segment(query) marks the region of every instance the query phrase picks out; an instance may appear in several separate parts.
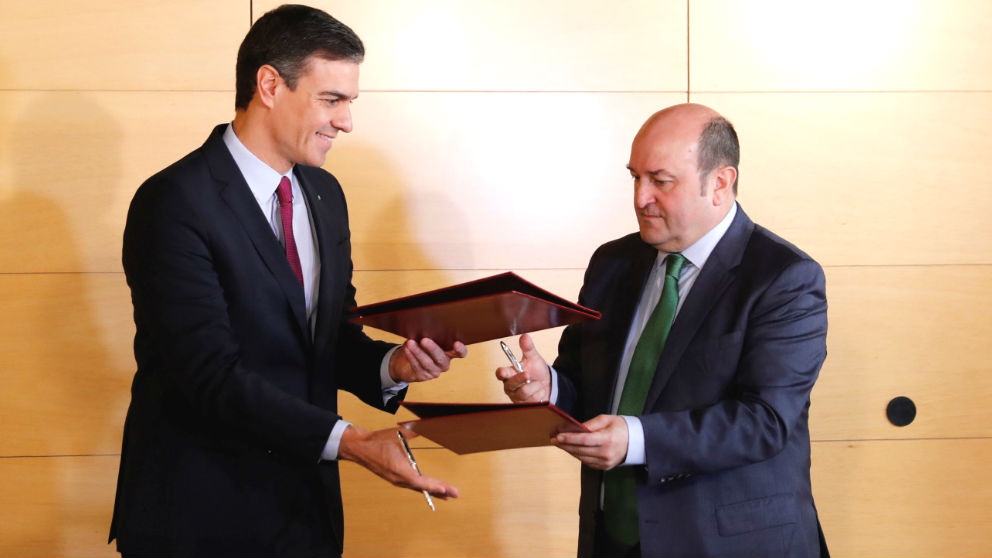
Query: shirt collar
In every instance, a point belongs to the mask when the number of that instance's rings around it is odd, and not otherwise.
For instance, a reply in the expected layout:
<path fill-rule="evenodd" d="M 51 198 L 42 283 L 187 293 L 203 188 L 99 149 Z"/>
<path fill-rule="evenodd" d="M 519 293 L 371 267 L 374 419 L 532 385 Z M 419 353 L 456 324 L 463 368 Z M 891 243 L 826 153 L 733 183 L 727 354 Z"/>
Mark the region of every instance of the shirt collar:
<path fill-rule="evenodd" d="M 737 212 L 737 203 L 735 202 L 730 209 L 727 214 L 717 225 L 704 235 L 696 242 L 681 252 L 686 259 L 698 269 L 702 269 L 712 252 L 729 228 Z M 660 254 L 658 261 L 662 261 L 667 254 Z"/>
<path fill-rule="evenodd" d="M 261 206 L 270 201 L 282 177 L 287 175 L 295 184 L 292 169 L 285 175 L 280 174 L 262 161 L 255 155 L 242 143 L 233 130 L 233 125 L 229 123 L 223 135 L 223 140 L 231 154 L 254 196 Z"/>

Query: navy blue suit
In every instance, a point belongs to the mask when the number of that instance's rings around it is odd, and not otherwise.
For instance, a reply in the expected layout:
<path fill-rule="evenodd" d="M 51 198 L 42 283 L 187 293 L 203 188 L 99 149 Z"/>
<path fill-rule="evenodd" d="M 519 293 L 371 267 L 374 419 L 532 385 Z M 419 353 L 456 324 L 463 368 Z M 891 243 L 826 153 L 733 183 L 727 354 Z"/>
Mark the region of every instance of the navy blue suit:
<path fill-rule="evenodd" d="M 756 224 L 741 209 L 703 267 L 674 322 L 649 391 L 642 421 L 645 435 L 646 465 L 635 466 L 642 556 L 815 556 L 826 555 L 810 485 L 809 395 L 826 355 L 827 310 L 823 270 L 816 262 L 790 244 Z M 601 246 L 591 258 L 578 302 L 602 312 L 602 320 L 570 326 L 564 331 L 554 365 L 559 374 L 559 405 L 583 421 L 609 412 L 622 351 L 641 292 L 658 252 L 634 233 Z M 602 472 L 583 466 L 581 480 L 579 556 L 591 556 L 595 545 Z"/>
<path fill-rule="evenodd" d="M 378 366 L 391 345 L 372 340 L 343 317 L 355 303 L 347 210 L 342 189 L 334 177 L 321 169 L 299 165 L 294 168 L 311 212 L 321 264 L 316 323 L 312 334 L 308 324 L 303 291 L 288 263 L 285 253 L 222 140 L 225 125 L 216 127 L 203 146 L 146 181 L 133 197 L 124 234 L 123 263 L 134 306 L 136 372 L 125 426 L 117 495 L 110 536 L 126 554 L 181 555 L 341 555 L 343 524 L 337 462 L 318 462 L 337 416 L 337 389 L 347 389 L 374 407 L 384 408 Z M 397 396 L 386 410 L 396 410 Z"/>

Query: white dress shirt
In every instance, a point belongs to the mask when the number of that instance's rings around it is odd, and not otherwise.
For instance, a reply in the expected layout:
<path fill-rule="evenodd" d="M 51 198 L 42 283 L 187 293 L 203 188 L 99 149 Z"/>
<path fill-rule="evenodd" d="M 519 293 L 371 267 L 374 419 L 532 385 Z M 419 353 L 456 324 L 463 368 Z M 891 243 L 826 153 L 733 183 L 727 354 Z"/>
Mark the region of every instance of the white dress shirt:
<path fill-rule="evenodd" d="M 638 303 L 627 338 L 620 365 L 610 412 L 617 413 L 620 397 L 633 353 L 642 332 L 661 295 L 663 289 L 667 254 L 659 251 Z M 679 298 L 676 310 L 676 317 L 703 267 L 714 249 L 729 228 L 737 212 L 736 202 L 721 221 L 695 243 L 680 253 L 686 258 L 678 282 Z M 638 417 L 621 415 L 628 425 L 628 446 L 627 455 L 623 465 L 640 465 L 646 462 L 645 442 L 643 428 Z M 557 373 L 552 367 L 552 382 L 551 401 L 556 402 L 558 397 L 557 380 Z"/>
<path fill-rule="evenodd" d="M 300 260 L 304 282 L 304 291 L 308 322 L 312 335 L 316 318 L 316 306 L 320 273 L 320 262 L 316 235 L 306 198 L 292 169 L 285 175 L 280 174 L 262 161 L 243 144 L 233 130 L 233 125 L 229 124 L 224 133 L 223 140 L 268 222 L 274 234 L 285 247 L 282 223 L 276 191 L 283 175 L 291 180 L 293 215 L 292 229 Z M 394 382 L 389 374 L 388 364 L 392 355 L 398 347 L 394 347 L 385 355 L 380 366 L 380 373 L 384 404 L 409 384 L 403 382 Z M 341 437 L 350 423 L 340 420 L 335 423 L 321 456 L 321 460 L 336 460 Z"/>

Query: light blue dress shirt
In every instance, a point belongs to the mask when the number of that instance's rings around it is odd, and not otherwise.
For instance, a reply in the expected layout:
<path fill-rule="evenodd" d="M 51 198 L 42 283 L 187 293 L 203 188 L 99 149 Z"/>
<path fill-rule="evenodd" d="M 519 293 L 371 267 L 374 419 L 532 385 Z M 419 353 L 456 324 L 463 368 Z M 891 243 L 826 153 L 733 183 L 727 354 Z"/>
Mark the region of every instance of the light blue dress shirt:
<path fill-rule="evenodd" d="M 283 175 L 290 179 L 292 188 L 293 222 L 292 226 L 294 239 L 297 245 L 304 281 L 304 290 L 308 320 L 312 335 L 316 317 L 316 305 L 320 274 L 320 263 L 315 231 L 306 198 L 292 169 L 285 175 L 280 174 L 262 161 L 243 144 L 233 130 L 233 126 L 229 124 L 224 133 L 223 140 L 277 238 L 284 246 L 282 223 L 276 191 Z M 409 384 L 403 382 L 394 382 L 390 376 L 388 366 L 391 356 L 399 347 L 394 347 L 385 356 L 380 366 L 380 374 L 384 404 Z M 351 424 L 346 421 L 340 420 L 335 423 L 321 456 L 321 460 L 336 460 L 341 438 L 346 428 Z"/>

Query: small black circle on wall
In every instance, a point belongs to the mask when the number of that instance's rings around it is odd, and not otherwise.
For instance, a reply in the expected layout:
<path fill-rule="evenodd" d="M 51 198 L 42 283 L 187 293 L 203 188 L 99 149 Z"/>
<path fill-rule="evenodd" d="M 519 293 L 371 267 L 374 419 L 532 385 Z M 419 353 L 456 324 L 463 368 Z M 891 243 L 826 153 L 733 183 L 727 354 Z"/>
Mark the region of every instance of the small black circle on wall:
<path fill-rule="evenodd" d="M 888 420 L 894 425 L 900 427 L 906 426 L 914 421 L 916 414 L 916 407 L 914 403 L 910 398 L 903 396 L 899 396 L 892 399 L 888 404 L 886 412 Z"/>

